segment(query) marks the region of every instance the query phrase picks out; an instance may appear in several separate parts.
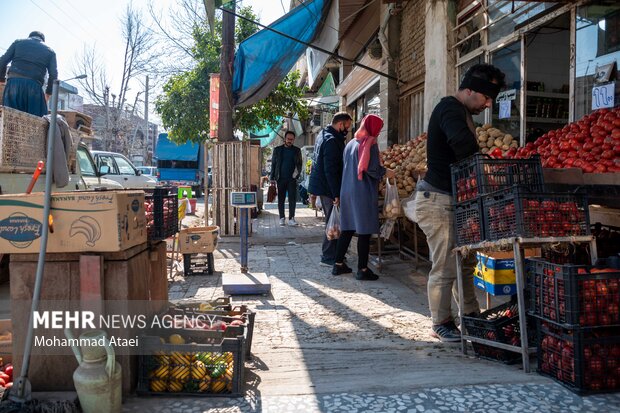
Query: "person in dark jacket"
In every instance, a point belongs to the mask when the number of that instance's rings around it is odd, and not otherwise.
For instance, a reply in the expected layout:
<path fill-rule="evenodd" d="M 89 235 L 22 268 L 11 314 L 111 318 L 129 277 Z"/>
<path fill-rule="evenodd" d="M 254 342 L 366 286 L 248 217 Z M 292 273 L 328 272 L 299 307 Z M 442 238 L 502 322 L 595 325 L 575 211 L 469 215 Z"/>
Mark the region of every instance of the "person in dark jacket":
<path fill-rule="evenodd" d="M 288 192 L 289 208 L 289 218 L 288 225 L 293 226 L 297 225 L 295 218 L 295 210 L 297 199 L 297 180 L 302 171 L 302 156 L 300 148 L 293 145 L 296 137 L 294 132 L 286 130 L 285 135 L 284 144 L 275 148 L 272 157 L 272 163 L 270 179 L 277 183 L 278 203 L 280 222 L 281 227 L 285 225 L 285 211 L 284 204 Z"/>
<path fill-rule="evenodd" d="M 458 304 L 458 295 L 455 287 L 456 275 L 456 259 L 453 249 L 455 245 L 455 231 L 453 227 L 454 218 L 450 164 L 475 154 L 479 149 L 476 137 L 472 114 L 478 114 L 490 107 L 504 84 L 504 74 L 494 66 L 486 64 L 478 64 L 471 67 L 466 73 L 456 94 L 442 99 L 433 110 L 428 126 L 427 159 L 428 170 L 423 180 L 418 182 L 413 200 L 403 205 L 405 214 L 418 224 L 426 236 L 432 259 L 432 266 L 429 273 L 428 288 L 429 306 L 433 324 L 431 335 L 443 342 L 461 342 L 461 335 L 452 318 L 451 302 L 453 293 Z M 479 305 L 475 295 L 473 280 L 473 262 L 469 260 L 463 264 L 463 290 L 464 302 L 459 304 L 462 314 L 479 313 Z"/>
<path fill-rule="evenodd" d="M 45 38 L 42 32 L 35 31 L 30 33 L 28 38 L 14 41 L 4 55 L 0 57 L 0 83 L 4 83 L 7 77 L 7 65 L 11 63 L 8 73 L 8 80 L 5 87 L 3 97 L 3 105 L 38 116 L 43 116 L 48 113 L 47 100 L 51 96 L 53 83 L 58 78 L 56 55 L 52 49 L 44 44 Z M 45 96 L 42 89 L 44 85 L 46 74 L 49 74 Z"/>
<path fill-rule="evenodd" d="M 314 148 L 312 169 L 310 175 L 308 192 L 316 196 L 320 196 L 327 223 L 334 205 L 340 205 L 340 194 L 343 166 L 343 158 L 346 136 L 351 127 L 352 119 L 347 112 L 339 112 L 334 115 L 331 125 L 323 129 L 317 137 Z M 330 240 L 324 235 L 322 249 L 321 264 L 332 267 L 335 262 L 337 240 Z"/>

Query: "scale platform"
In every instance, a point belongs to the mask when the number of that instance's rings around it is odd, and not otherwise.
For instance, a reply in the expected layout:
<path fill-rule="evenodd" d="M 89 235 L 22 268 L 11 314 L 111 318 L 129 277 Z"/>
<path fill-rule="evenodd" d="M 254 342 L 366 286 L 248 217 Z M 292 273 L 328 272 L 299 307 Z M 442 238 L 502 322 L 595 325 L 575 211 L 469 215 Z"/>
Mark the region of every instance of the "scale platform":
<path fill-rule="evenodd" d="M 226 273 L 222 274 L 222 285 L 224 293 L 228 295 L 255 295 L 270 294 L 271 286 L 268 276 L 264 273 L 255 273 L 249 272 L 247 273 Z"/>

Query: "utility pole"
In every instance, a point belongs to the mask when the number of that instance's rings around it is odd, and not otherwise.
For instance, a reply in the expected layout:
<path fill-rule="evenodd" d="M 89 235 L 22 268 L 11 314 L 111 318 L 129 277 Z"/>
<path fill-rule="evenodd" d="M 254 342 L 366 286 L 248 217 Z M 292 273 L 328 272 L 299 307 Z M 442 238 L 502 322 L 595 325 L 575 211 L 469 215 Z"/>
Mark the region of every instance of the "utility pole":
<path fill-rule="evenodd" d="M 235 16 L 231 13 L 224 12 L 222 18 L 222 44 L 220 64 L 220 93 L 219 110 L 218 133 L 218 140 L 221 142 L 233 140 L 233 131 L 232 122 L 233 108 L 232 85 L 234 50 L 234 42 Z M 235 2 L 231 2 L 222 7 L 235 10 Z"/>
<path fill-rule="evenodd" d="M 149 77 L 147 74 L 146 78 L 145 89 L 145 110 L 144 114 L 145 124 L 145 132 L 143 144 L 143 157 L 144 163 L 146 166 L 148 159 L 149 132 L 148 109 L 149 85 Z"/>

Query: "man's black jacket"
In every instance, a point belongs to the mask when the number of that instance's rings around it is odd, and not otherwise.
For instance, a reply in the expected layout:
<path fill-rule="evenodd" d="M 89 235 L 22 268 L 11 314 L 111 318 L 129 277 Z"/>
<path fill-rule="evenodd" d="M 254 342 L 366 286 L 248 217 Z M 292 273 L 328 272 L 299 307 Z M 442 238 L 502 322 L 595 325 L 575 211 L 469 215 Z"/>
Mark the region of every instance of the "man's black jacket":
<path fill-rule="evenodd" d="M 4 55 L 0 57 L 0 82 L 4 82 L 6 77 L 7 63 L 12 62 L 8 72 L 8 77 L 21 77 L 35 80 L 44 86 L 46 71 L 49 75 L 46 93 L 51 94 L 54 80 L 58 78 L 56 55 L 54 51 L 39 39 L 35 37 L 17 40 L 13 42 Z"/>
<path fill-rule="evenodd" d="M 317 137 L 314 152 L 314 158 L 309 183 L 308 192 L 314 195 L 321 196 L 326 196 L 333 199 L 340 196 L 343 166 L 343 156 L 345 145 L 345 136 L 331 126 L 327 126 Z"/>
<path fill-rule="evenodd" d="M 280 180 L 280 171 L 282 163 L 282 150 L 284 149 L 284 145 L 280 145 L 274 149 L 272 157 L 272 163 L 271 168 L 270 179 L 276 181 Z M 293 146 L 291 147 L 295 149 L 295 170 L 293 173 L 292 179 L 296 179 L 300 176 L 302 169 L 302 156 L 300 148 Z"/>

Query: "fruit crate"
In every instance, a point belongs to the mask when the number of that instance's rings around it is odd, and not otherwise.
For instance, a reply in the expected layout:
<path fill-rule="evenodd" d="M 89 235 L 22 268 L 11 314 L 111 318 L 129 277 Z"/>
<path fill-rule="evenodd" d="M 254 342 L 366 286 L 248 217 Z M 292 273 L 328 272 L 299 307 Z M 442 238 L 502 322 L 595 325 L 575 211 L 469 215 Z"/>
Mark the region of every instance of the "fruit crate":
<path fill-rule="evenodd" d="M 589 214 L 586 194 L 531 192 L 523 186 L 515 186 L 483 197 L 484 222 L 485 226 L 484 232 L 488 241 L 495 241 L 506 238 L 519 237 L 527 238 L 550 237 L 565 237 L 590 235 Z"/>
<path fill-rule="evenodd" d="M 159 241 L 172 236 L 178 232 L 178 198 L 176 192 L 176 187 L 171 186 L 169 187 L 164 187 L 148 188 L 144 189 L 145 193 L 145 208 L 147 223 L 147 239 L 150 241 Z"/>
<path fill-rule="evenodd" d="M 480 199 L 477 199 L 472 201 L 454 204 L 454 210 L 456 234 L 456 242 L 457 246 L 469 245 L 479 243 L 485 239 L 484 227 L 482 208 L 482 203 Z"/>
<path fill-rule="evenodd" d="M 554 264 L 541 259 L 528 259 L 526 263 L 527 283 L 530 299 L 529 313 L 537 317 L 556 323 L 566 328 L 581 327 L 620 326 L 620 270 L 611 268 L 594 267 L 589 265 Z"/>
<path fill-rule="evenodd" d="M 488 310 L 482 313 L 478 317 L 462 316 L 462 322 L 468 335 L 515 346 L 521 346 L 518 306 L 516 302 L 512 301 Z M 502 349 L 495 348 L 484 344 L 474 342 L 472 344 L 475 354 L 480 357 L 495 360 L 501 361 L 507 364 L 511 364 L 520 361 L 522 356 L 518 353 Z M 532 328 L 528 333 L 529 340 L 532 344 L 536 341 L 532 337 L 535 332 Z"/>
<path fill-rule="evenodd" d="M 456 202 L 463 202 L 519 184 L 524 185 L 535 191 L 544 191 L 544 183 L 542 167 L 539 154 L 528 159 L 494 159 L 482 153 L 478 153 L 451 165 L 452 185 L 452 192 Z"/>
<path fill-rule="evenodd" d="M 192 341 L 192 344 L 180 344 L 162 343 L 162 338 L 155 336 L 140 336 L 139 376 L 136 392 L 140 395 L 242 397 L 244 392 L 244 357 L 245 339 L 241 336 L 231 336 L 221 332 L 209 331 L 198 331 L 184 338 L 186 342 Z"/>
<path fill-rule="evenodd" d="M 213 275 L 215 270 L 214 267 L 214 257 L 213 253 L 208 253 L 204 254 L 183 254 L 184 276 L 201 275 Z"/>
<path fill-rule="evenodd" d="M 602 329 L 566 329 L 538 320 L 539 333 L 537 346 L 538 372 L 559 382 L 572 391 L 578 394 L 620 391 L 620 335 L 617 329 L 610 328 Z"/>
<path fill-rule="evenodd" d="M 169 310 L 169 314 L 179 314 L 190 317 L 200 315 L 209 315 L 218 316 L 217 320 L 223 321 L 229 323 L 236 319 L 241 319 L 243 322 L 243 331 L 246 341 L 246 350 L 245 355 L 247 360 L 251 360 L 251 348 L 252 344 L 256 313 L 245 305 L 234 306 L 230 303 L 225 305 L 215 306 L 210 306 L 216 308 L 206 309 L 201 309 L 201 303 L 193 303 L 189 304 L 177 304 Z"/>

